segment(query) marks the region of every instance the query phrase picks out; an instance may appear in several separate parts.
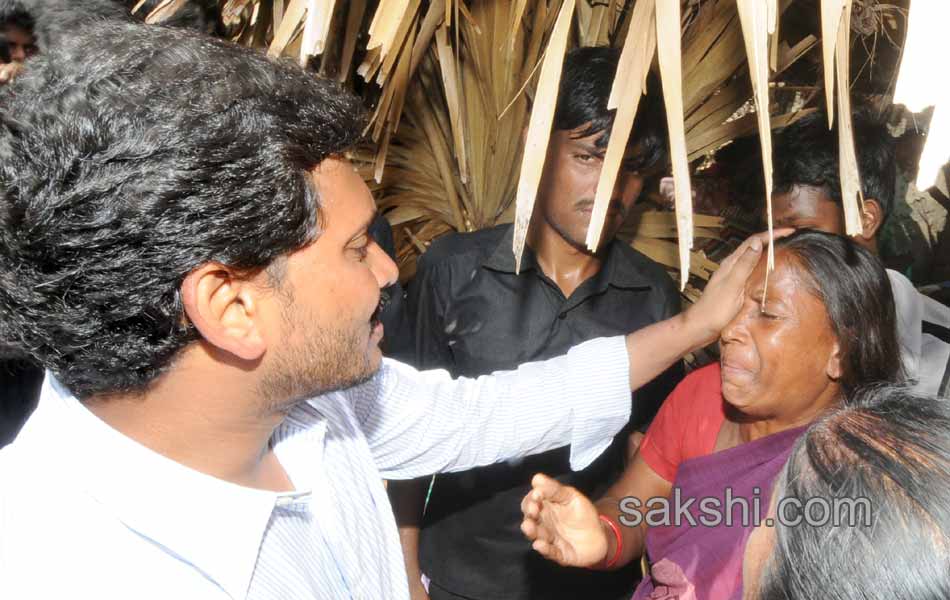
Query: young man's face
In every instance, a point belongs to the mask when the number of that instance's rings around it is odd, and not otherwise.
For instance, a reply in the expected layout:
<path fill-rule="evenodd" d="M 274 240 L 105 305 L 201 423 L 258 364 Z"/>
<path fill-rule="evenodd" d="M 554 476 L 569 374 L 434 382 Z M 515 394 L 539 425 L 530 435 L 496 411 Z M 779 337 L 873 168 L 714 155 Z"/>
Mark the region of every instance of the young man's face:
<path fill-rule="evenodd" d="M 28 58 L 34 55 L 37 51 L 34 38 L 31 33 L 15 25 L 9 25 L 4 28 L 4 31 L 10 53 L 10 57 L 12 61 L 22 63 Z"/>
<path fill-rule="evenodd" d="M 382 325 L 378 322 L 380 289 L 393 283 L 398 275 L 397 267 L 366 231 L 376 214 L 375 202 L 362 179 L 347 160 L 327 159 L 311 172 L 321 203 L 321 232 L 314 243 L 290 255 L 284 264 L 280 287 L 274 298 L 277 308 L 268 312 L 269 352 L 273 351 L 262 385 L 272 401 L 283 404 L 356 384 L 374 374 L 382 361 L 379 343 L 383 335 Z"/>
<path fill-rule="evenodd" d="M 539 203 L 537 208 L 546 222 L 570 244 L 579 248 L 586 248 L 585 242 L 602 165 L 605 148 L 597 147 L 596 142 L 604 132 L 581 138 L 575 138 L 578 131 L 555 130 L 551 135 L 544 169 L 539 188 Z M 644 178 L 641 174 L 622 170 L 618 175 L 612 194 L 602 237 L 601 244 L 612 239 L 642 190 Z M 587 126 L 583 126 L 578 130 L 583 131 Z"/>
<path fill-rule="evenodd" d="M 788 192 L 774 195 L 772 199 L 773 221 L 774 226 L 778 228 L 787 227 L 797 229 L 807 228 L 833 234 L 844 235 L 845 229 L 843 211 L 842 207 L 831 198 L 824 189 L 811 186 L 799 186 L 795 185 Z"/>

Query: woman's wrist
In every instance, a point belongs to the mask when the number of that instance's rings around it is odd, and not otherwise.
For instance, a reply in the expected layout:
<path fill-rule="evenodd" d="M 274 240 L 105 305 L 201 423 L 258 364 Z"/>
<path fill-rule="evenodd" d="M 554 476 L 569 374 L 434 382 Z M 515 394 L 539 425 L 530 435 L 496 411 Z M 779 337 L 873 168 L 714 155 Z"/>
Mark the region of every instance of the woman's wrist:
<path fill-rule="evenodd" d="M 622 549 L 622 535 L 619 526 L 608 517 L 600 513 L 598 520 L 601 534 L 604 536 L 605 544 L 605 551 L 603 556 L 596 564 L 593 568 L 597 570 L 609 570 L 615 567 L 619 560 Z"/>

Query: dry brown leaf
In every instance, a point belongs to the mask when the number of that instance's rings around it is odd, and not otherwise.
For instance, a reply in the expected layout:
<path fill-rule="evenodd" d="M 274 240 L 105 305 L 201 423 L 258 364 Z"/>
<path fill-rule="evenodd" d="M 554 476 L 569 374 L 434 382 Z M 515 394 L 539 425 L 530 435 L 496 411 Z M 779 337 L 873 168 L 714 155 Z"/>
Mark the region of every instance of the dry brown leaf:
<path fill-rule="evenodd" d="M 521 258 L 540 179 L 544 164 L 557 99 L 559 82 L 575 4 L 575 0 L 565 0 L 562 5 L 549 40 L 540 74 L 537 92 L 535 96 L 527 133 L 517 190 L 513 246 L 515 258 L 516 272 L 520 271 Z"/>
<path fill-rule="evenodd" d="M 306 0 L 291 0 L 278 27 L 273 40 L 268 50 L 268 56 L 275 57 L 280 56 L 288 46 L 298 29 L 306 11 Z"/>
<path fill-rule="evenodd" d="M 680 291 L 684 290 L 689 276 L 693 234 L 692 217 L 692 196 L 686 146 L 682 89 L 680 10 L 678 1 L 660 1 L 655 6 L 658 55 L 667 116 L 667 120 L 670 139 L 670 150 L 675 190 L 675 209 L 677 221 L 680 268 Z"/>
<path fill-rule="evenodd" d="M 145 23 L 150 24 L 155 24 L 163 22 L 173 16 L 185 4 L 187 0 L 164 0 L 151 11 L 145 19 Z"/>
<path fill-rule="evenodd" d="M 645 80 L 654 56 L 656 45 L 654 22 L 654 0 L 639 0 L 635 6 L 626 42 L 619 61 L 618 69 L 608 102 L 608 108 L 617 108 L 597 187 L 585 244 L 593 252 L 599 247 L 604 224 L 618 173 L 623 159 L 641 97 L 645 92 Z"/>
<path fill-rule="evenodd" d="M 769 95 L 768 91 L 769 57 L 768 45 L 770 34 L 775 31 L 775 21 L 777 8 L 775 0 L 736 0 L 744 37 L 749 71 L 752 83 L 762 157 L 764 178 L 767 225 L 770 241 L 773 234 L 772 203 L 772 158 L 771 131 L 769 119 Z M 774 268 L 774 253 L 773 244 L 769 243 L 767 255 L 767 272 Z"/>

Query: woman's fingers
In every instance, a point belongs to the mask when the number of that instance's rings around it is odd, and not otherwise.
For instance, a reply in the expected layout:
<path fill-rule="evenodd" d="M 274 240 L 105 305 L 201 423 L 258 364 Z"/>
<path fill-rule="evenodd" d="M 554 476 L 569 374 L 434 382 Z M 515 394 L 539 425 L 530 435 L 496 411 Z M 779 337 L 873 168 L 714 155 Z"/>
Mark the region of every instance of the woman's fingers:
<path fill-rule="evenodd" d="M 561 504 L 565 504 L 571 500 L 574 490 L 569 486 L 565 486 L 556 480 L 541 473 L 537 473 L 532 480 L 532 496 L 539 501 L 548 501 Z"/>
<path fill-rule="evenodd" d="M 532 519 L 524 519 L 521 524 L 521 531 L 528 539 L 533 541 L 537 539 L 537 529 L 538 531 L 537 523 Z"/>

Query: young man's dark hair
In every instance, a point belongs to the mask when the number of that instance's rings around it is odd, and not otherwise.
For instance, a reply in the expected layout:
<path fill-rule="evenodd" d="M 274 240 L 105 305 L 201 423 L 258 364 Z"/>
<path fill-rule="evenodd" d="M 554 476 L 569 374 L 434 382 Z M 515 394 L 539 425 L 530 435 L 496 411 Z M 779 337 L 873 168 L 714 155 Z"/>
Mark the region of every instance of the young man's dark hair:
<path fill-rule="evenodd" d="M 513 229 L 510 223 L 475 232 L 448 235 L 436 240 L 418 262 L 415 279 L 410 283 L 407 304 L 414 346 L 402 355 L 419 368 L 443 368 L 456 375 L 477 376 L 510 368 L 525 360 L 540 360 L 561 353 L 567 347 L 597 337 L 646 326 L 679 312 L 679 294 L 665 269 L 615 237 L 650 176 L 665 166 L 667 139 L 659 85 L 647 84 L 651 93 L 641 98 L 621 169 L 613 190 L 600 247 L 593 253 L 584 244 L 605 153 L 616 113 L 607 107 L 621 52 L 613 48 L 589 47 L 569 51 L 564 62 L 550 140 L 519 274 L 511 252 Z M 409 560 L 410 586 L 422 586 L 413 566 L 417 560 L 432 581 L 431 600 L 456 597 L 526 599 L 630 597 L 637 574 L 634 570 L 600 573 L 565 570 L 538 557 L 522 540 L 519 505 L 535 472 L 546 472 L 593 494 L 623 469 L 627 437 L 621 434 L 600 461 L 573 473 L 565 451 L 548 452 L 516 465 L 502 464 L 469 473 L 438 476 L 430 494 L 423 529 L 418 528 L 425 484 L 391 482 L 390 489 Z M 638 393 L 638 410 L 632 415 L 630 429 L 645 426 L 682 374 L 678 364 Z"/>
<path fill-rule="evenodd" d="M 837 129 L 828 129 L 826 113 L 818 111 L 805 116 L 781 130 L 776 139 L 773 155 L 773 195 L 788 194 L 795 186 L 808 186 L 820 189 L 836 203 L 842 204 L 839 162 L 839 145 Z M 873 117 L 868 110 L 856 110 L 852 115 L 852 129 L 862 190 L 865 200 L 873 200 L 880 208 L 880 218 L 875 228 L 876 233 L 893 208 L 896 171 L 894 140 L 883 120 Z"/>
<path fill-rule="evenodd" d="M 858 392 L 846 408 L 835 412 L 811 427 L 796 445 L 776 483 L 775 498 L 787 508 L 771 536 L 764 529 L 754 533 L 746 553 L 746 586 L 755 592 L 750 597 L 757 600 L 831 598 L 839 600 L 940 600 L 950 597 L 950 401 L 917 395 L 901 387 L 877 386 Z M 748 568 L 753 561 L 763 565 L 759 577 L 755 568 Z M 797 527 L 786 523 L 802 518 Z"/>
<path fill-rule="evenodd" d="M 575 49 L 567 53 L 563 66 L 553 124 L 553 130 L 575 131 L 575 137 L 585 137 L 603 133 L 596 141 L 597 147 L 606 150 L 616 112 L 606 108 L 619 62 L 620 49 L 606 47 L 585 47 Z M 624 168 L 640 171 L 662 165 L 667 157 L 667 135 L 665 114 L 657 78 L 651 75 L 648 79 L 647 89 L 653 92 L 641 98 L 628 146 L 636 146 L 636 154 L 633 161 L 624 163 Z"/>
<path fill-rule="evenodd" d="M 65 43 L 41 57 L 0 99 L 0 336 L 51 369 L 78 396 L 141 390 L 163 372 L 181 349 L 198 338 L 195 330 L 184 317 L 179 289 L 186 274 L 210 260 L 248 271 L 265 269 L 280 257 L 312 242 L 321 227 L 315 218 L 319 200 L 306 172 L 328 157 L 347 151 L 360 136 L 363 112 L 357 100 L 286 62 L 278 66 L 259 53 L 169 30 L 118 25 L 102 28 L 105 37 Z M 180 70 L 181 54 L 194 54 L 188 71 Z M 83 132 L 99 131 L 95 141 Z"/>

